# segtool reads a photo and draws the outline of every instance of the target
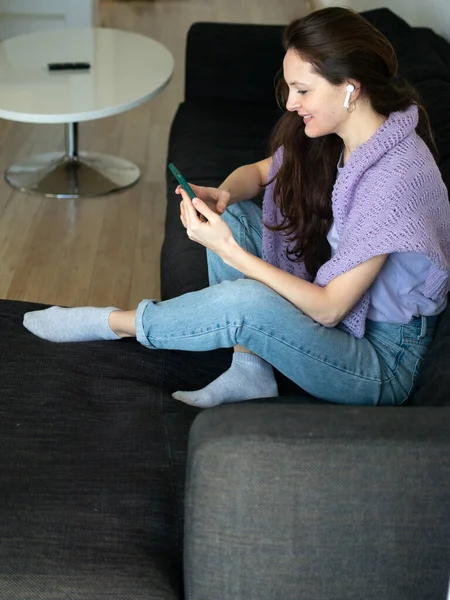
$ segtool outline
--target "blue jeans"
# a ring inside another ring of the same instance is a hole
[[[137,340],[146,347],[195,351],[211,350],[241,344],[268,362],[299,386],[317,398],[331,402],[360,405],[390,405],[401,404],[412,394],[422,360],[432,340],[438,317],[417,317],[407,324],[389,324],[367,320],[365,337],[358,339],[338,327],[327,328],[314,321],[266,285],[244,277],[242,273],[228,266],[213,252],[207,251],[210,287],[162,302],[143,300],[138,307],[136,317]],[[261,211],[251,200],[230,206],[223,216],[239,244],[254,255],[261,256],[262,240],[262,224]]]

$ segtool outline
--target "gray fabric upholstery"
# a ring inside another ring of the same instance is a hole
[[[191,430],[188,457],[185,521],[185,587],[189,600],[231,599],[236,600],[444,600],[450,567],[450,409],[418,408],[354,408],[322,406],[305,406],[248,403],[220,407],[199,414]]]

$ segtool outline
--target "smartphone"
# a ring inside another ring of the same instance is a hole
[[[168,163],[168,167],[179,183],[183,188],[189,196],[191,200],[196,197],[196,196],[192,189],[189,185],[185,179],[178,170],[172,163]]]

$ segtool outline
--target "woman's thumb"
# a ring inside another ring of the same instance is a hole
[[[218,211],[218,212],[222,213],[226,210],[228,203],[230,199],[230,194],[228,191],[224,190],[219,190],[218,193],[218,198],[216,206]]]

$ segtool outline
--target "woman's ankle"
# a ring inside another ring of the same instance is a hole
[[[243,353],[254,354],[250,350],[243,346],[239,344],[236,344],[233,348],[234,352],[238,352]]]
[[[109,326],[113,332],[121,338],[132,337],[136,337],[136,329],[135,325],[136,311],[134,310],[127,311],[121,310],[115,310],[110,313],[108,321]]]

